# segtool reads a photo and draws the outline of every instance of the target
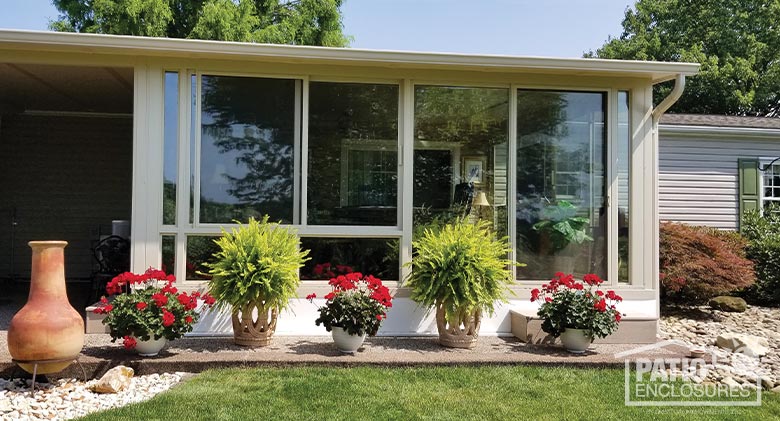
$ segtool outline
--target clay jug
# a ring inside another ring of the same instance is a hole
[[[64,249],[68,242],[63,241],[30,241],[29,245],[32,249],[32,265],[30,289],[27,303],[12,319],[8,332],[8,348],[13,360],[22,361],[63,360],[60,362],[42,363],[37,366],[37,374],[57,373],[67,367],[80,353],[84,344],[84,323],[81,316],[69,303],[66,291],[64,267]],[[32,374],[34,364],[19,362],[19,367]]]

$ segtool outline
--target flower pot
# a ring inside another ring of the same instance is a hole
[[[137,341],[135,348],[136,352],[141,356],[148,357],[152,356],[156,356],[162,349],[165,345],[167,341],[163,336],[159,339],[152,339],[144,341],[137,338],[132,338]]]
[[[276,308],[269,308],[260,300],[255,302],[249,303],[238,309],[234,309],[232,316],[232,322],[234,334],[234,342],[238,345],[256,347],[266,346],[270,344],[271,338],[275,331],[278,311]],[[257,319],[253,319],[256,311]]]
[[[442,346],[457,348],[474,348],[477,343],[478,335],[481,322],[481,312],[477,310],[473,312],[456,317],[451,320],[447,320],[443,305],[439,304],[436,311],[437,327],[439,335],[439,342]]]
[[[586,334],[586,330],[582,329],[566,328],[561,334],[560,338],[564,346],[569,352],[576,353],[584,353],[589,347],[592,342],[592,338]]]
[[[67,367],[80,353],[84,344],[84,323],[79,313],[70,305],[66,291],[64,268],[64,249],[68,242],[63,241],[33,241],[28,243],[32,250],[32,266],[30,290],[27,303],[13,318],[8,329],[8,349],[13,359],[19,361],[32,361],[59,360],[55,362],[38,364],[37,374],[57,373]],[[32,374],[35,364],[22,362],[18,366]]]
[[[343,353],[354,354],[362,345],[366,337],[366,334],[360,335],[355,335],[347,333],[343,328],[334,326],[332,329],[332,336],[335,344],[339,351]]]

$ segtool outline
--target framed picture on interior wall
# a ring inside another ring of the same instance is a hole
[[[484,183],[484,169],[486,162],[485,157],[479,156],[465,156],[463,159],[463,179],[467,182],[473,182],[476,184]]]

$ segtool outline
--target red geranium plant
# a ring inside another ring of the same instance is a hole
[[[214,298],[207,294],[180,292],[173,286],[176,278],[172,275],[167,275],[162,271],[151,268],[142,274],[126,272],[115,277],[107,284],[106,292],[114,298],[110,300],[104,296],[93,313],[106,315],[102,322],[109,327],[112,341],[122,338],[125,348],[130,349],[135,347],[137,340],[163,339],[172,340],[182,337],[185,333],[192,331],[192,325],[198,321],[199,314],[196,310],[200,298],[208,308],[214,304]]]
[[[538,311],[538,316],[543,319],[542,330],[556,338],[567,328],[584,330],[591,339],[606,337],[615,332],[623,315],[616,309],[616,304],[622,301],[621,297],[611,290],[604,292],[596,288],[604,282],[596,274],[586,274],[581,282],[574,279],[573,275],[558,272],[550,282],[543,285],[541,290],[535,289],[531,291],[531,302],[540,301],[541,305]]]
[[[347,333],[360,336],[364,334],[375,335],[386,316],[386,310],[392,306],[392,298],[387,287],[382,284],[381,280],[371,275],[364,276],[361,272],[353,272],[331,278],[329,284],[333,290],[324,296],[326,302],[324,306],[318,307],[320,315],[315,321],[316,325],[324,325],[327,331],[331,331],[333,327],[342,327]],[[311,293],[307,298],[312,303],[316,295]]]

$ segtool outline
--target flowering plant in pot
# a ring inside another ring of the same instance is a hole
[[[364,276],[361,272],[352,272],[332,278],[328,281],[333,290],[323,297],[326,301],[325,305],[318,307],[319,316],[315,321],[316,325],[324,325],[327,331],[331,332],[337,347],[340,351],[347,353],[353,353],[359,349],[367,334],[372,336],[376,334],[383,320],[387,317],[386,312],[392,305],[392,298],[387,287],[382,284],[381,280],[371,275]],[[314,293],[306,297],[311,303],[317,297]]]
[[[214,304],[214,298],[207,294],[181,292],[174,286],[175,276],[167,275],[162,271],[151,268],[142,274],[126,272],[115,277],[107,284],[106,291],[111,296],[110,300],[104,296],[94,312],[98,314],[106,314],[103,323],[109,327],[112,342],[121,338],[126,349],[134,349],[143,356],[156,355],[164,345],[166,340],[174,340],[191,331],[199,316],[197,309],[200,299],[209,307]]]
[[[532,289],[531,294],[531,302],[542,302],[537,315],[543,320],[542,330],[556,338],[560,336],[564,346],[571,352],[580,353],[584,352],[595,338],[604,338],[615,332],[623,315],[616,309],[616,304],[622,301],[621,297],[611,290],[604,292],[598,288],[604,281],[594,274],[586,274],[581,282],[574,279],[573,275],[558,272],[549,283],[542,285],[542,289]]]

